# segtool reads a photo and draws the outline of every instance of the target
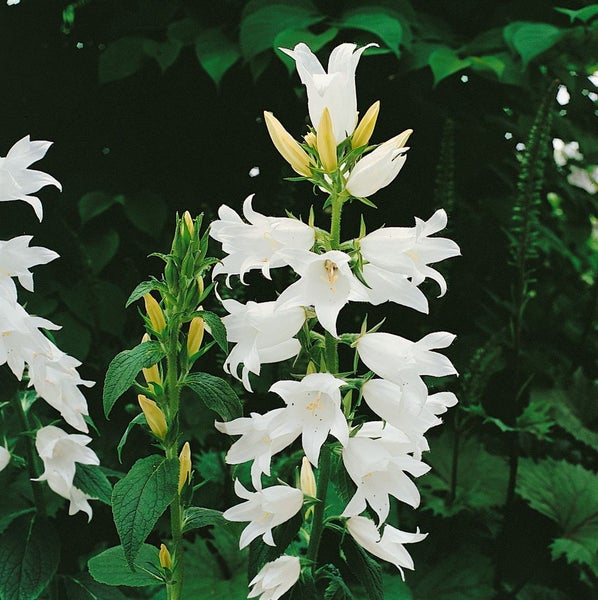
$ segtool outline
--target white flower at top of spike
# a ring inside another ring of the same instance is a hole
[[[91,440],[88,436],[76,434],[68,434],[58,427],[52,426],[47,426],[38,430],[36,437],[36,448],[45,468],[44,472],[36,481],[46,481],[53,491],[70,501],[69,514],[74,514],[80,510],[86,512],[90,521],[92,514],[92,510],[87,500],[91,498],[72,485],[76,470],[76,463],[92,465],[99,465],[99,460],[94,451],[86,447]]]
[[[0,446],[0,471],[2,471],[9,464],[11,457],[10,453],[6,447],[2,446]]]
[[[309,116],[314,128],[319,126],[324,108],[328,108],[332,119],[333,128],[337,144],[353,133],[358,119],[355,80],[355,72],[360,58],[365,49],[378,44],[370,44],[358,49],[355,44],[345,43],[338,46],[330,53],[327,73],[317,58],[305,43],[298,43],[293,50],[281,48],[281,50],[295,60],[296,66],[299,76],[307,91]]]
[[[435,238],[429,237],[446,227],[447,221],[446,211],[440,209],[427,221],[416,218],[416,225],[412,228],[395,227],[381,228],[365,236],[360,242],[360,251],[364,259],[380,268],[393,273],[399,273],[410,278],[415,285],[419,285],[427,277],[435,280],[438,284],[442,295],[446,292],[446,282],[440,273],[427,265],[460,255],[460,249],[454,241],[446,238]]]
[[[230,508],[223,513],[223,517],[228,520],[238,522],[250,521],[249,525],[244,529],[240,537],[239,546],[241,550],[258,537],[262,536],[263,541],[270,546],[275,546],[272,534],[272,528],[290,519],[301,509],[303,502],[303,493],[298,489],[282,485],[272,486],[256,492],[249,492],[236,478],[235,483],[235,493],[246,501]]]
[[[234,299],[226,299],[222,301],[224,307],[230,314],[222,319],[227,331],[227,340],[236,344],[224,363],[224,370],[243,382],[244,387],[250,392],[249,371],[259,376],[261,364],[277,362],[296,356],[301,348],[300,342],[293,337],[301,328],[305,320],[305,311],[299,306],[280,307],[280,302],[255,303],[251,301],[244,305]],[[243,362],[242,375],[238,376],[238,367]]]
[[[32,247],[28,246],[33,236],[19,236],[6,241],[0,240],[0,278],[5,277],[17,277],[21,285],[28,291],[33,291],[33,276],[29,269],[34,266],[48,263],[60,256],[55,252],[43,247]]]
[[[56,179],[44,172],[28,169],[31,164],[43,158],[52,142],[44,141],[31,141],[29,136],[26,136],[13,145],[5,157],[0,157],[0,201],[22,200],[30,204],[33,208],[37,217],[41,221],[43,217],[43,210],[41,202],[37,197],[29,195],[48,185],[53,185],[61,190],[61,185]]]
[[[375,556],[393,564],[398,568],[404,581],[403,568],[414,569],[414,563],[404,544],[418,542],[426,538],[427,534],[423,534],[418,531],[411,533],[399,530],[389,525],[385,525],[382,536],[372,520],[359,516],[354,516],[347,520],[346,525],[351,536],[366,550]]]
[[[581,153],[579,147],[579,143],[576,141],[572,141],[566,144],[561,138],[555,138],[552,140],[553,152],[553,157],[556,164],[561,167],[566,165],[569,160],[575,160],[582,161],[584,157]]]
[[[248,598],[255,598],[259,596],[261,600],[277,600],[291,588],[298,581],[301,571],[300,562],[299,558],[291,556],[284,555],[271,562],[266,563],[259,572],[251,581],[249,585],[254,587],[248,595]]]
[[[335,377],[329,373],[314,373],[306,375],[301,381],[280,381],[271,386],[270,391],[274,392],[284,399],[287,406],[275,428],[273,435],[294,434],[296,438],[301,432],[303,448],[307,457],[312,464],[317,467],[320,450],[329,433],[335,437],[344,445],[348,442],[349,432],[347,422],[340,407],[341,403],[340,387],[344,385],[344,381]]]
[[[364,286],[359,281],[352,272],[349,263],[350,259],[349,255],[337,250],[333,250],[319,255],[311,252],[289,251],[284,253],[288,262],[301,278],[282,292],[278,299],[281,308],[296,306],[308,306],[313,305],[318,319],[323,328],[336,337],[336,320],[341,309],[350,300],[365,300]]]
[[[261,269],[264,276],[270,279],[270,269],[288,265],[280,251],[286,249],[297,249],[310,250],[314,243],[314,229],[296,219],[265,216],[253,210],[251,205],[253,194],[244,201],[243,214],[249,223],[245,223],[237,213],[226,205],[222,205],[218,212],[220,219],[213,222],[210,229],[210,236],[222,244],[223,251],[229,255],[213,268],[213,275],[227,274],[227,285],[231,275],[238,274],[243,282],[245,273],[253,269]]]

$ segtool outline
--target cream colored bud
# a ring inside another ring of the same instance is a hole
[[[318,371],[315,364],[311,361],[309,361],[307,367],[306,371],[306,375],[312,374],[318,372]]]
[[[315,134],[311,131],[304,136],[304,140],[306,144],[313,148],[317,148],[317,139]]]
[[[205,287],[204,286],[204,281],[202,277],[200,276],[198,277],[197,278],[197,283],[200,297],[203,295]]]
[[[162,543],[160,547],[159,554],[159,561],[162,568],[172,570],[172,560],[171,555],[166,545]]]
[[[322,164],[327,172],[331,172],[337,169],[336,139],[334,134],[332,121],[329,110],[326,106],[322,113],[319,124],[316,137],[317,141],[317,149]]]
[[[309,168],[310,158],[300,145],[286,130],[278,120],[274,117],[272,113],[265,111],[264,117],[269,134],[276,148],[283,157],[299,175],[310,176],[311,172]]]
[[[317,496],[317,492],[316,481],[311,464],[308,459],[304,455],[302,462],[300,473],[300,484],[301,490],[305,496],[316,498]]]
[[[190,482],[191,468],[191,457],[190,446],[187,441],[183,446],[179,456],[179,475],[178,490],[179,494],[180,494],[186,482]]]
[[[203,339],[205,327],[204,319],[200,317],[195,317],[191,320],[187,340],[187,350],[188,356],[192,356],[199,351]]]
[[[162,380],[160,374],[159,368],[157,363],[148,368],[143,368],[142,370],[145,380],[148,385],[152,383],[157,383],[155,384],[162,385]]]
[[[188,231],[191,236],[193,236],[194,232],[194,223],[189,211],[185,211],[183,215],[183,219]]]
[[[141,342],[142,343],[148,342],[152,340],[151,339],[150,335],[146,332],[142,337]]]
[[[150,429],[159,439],[163,440],[166,436],[168,429],[164,414],[154,401],[139,393],[138,398],[139,404],[145,416],[147,422]]]
[[[413,131],[412,129],[408,129],[394,137],[394,148],[400,148],[404,147],[407,142]]]
[[[380,101],[377,101],[369,108],[363,117],[352,135],[351,144],[353,149],[366,145],[369,141],[375,127],[380,107]]]
[[[149,318],[152,327],[157,333],[161,333],[166,328],[166,324],[163,312],[159,304],[151,294],[147,292],[143,297],[147,314]]]

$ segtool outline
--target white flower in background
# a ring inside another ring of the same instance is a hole
[[[299,558],[290,556],[283,555],[275,560],[265,564],[257,575],[251,581],[249,585],[254,587],[248,595],[248,598],[255,598],[260,596],[260,600],[277,600],[293,586],[299,578],[301,571],[300,562]]]
[[[403,544],[410,543],[415,543],[425,539],[428,534],[423,534],[418,531],[411,533],[399,530],[389,525],[385,525],[382,535],[371,520],[360,516],[355,516],[347,520],[347,528],[352,537],[366,550],[375,556],[393,564],[398,568],[404,581],[403,568],[414,570],[414,562]]]
[[[32,206],[40,222],[43,217],[43,210],[41,202],[37,197],[29,195],[48,185],[53,185],[61,190],[61,185],[56,179],[45,173],[27,168],[32,164],[43,158],[52,142],[44,141],[30,141],[30,136],[26,136],[13,145],[5,157],[0,157],[0,201],[23,200]]]
[[[225,361],[224,370],[243,382],[244,387],[250,392],[249,371],[259,376],[261,364],[283,361],[297,355],[301,348],[300,342],[293,337],[301,328],[305,320],[305,311],[300,306],[281,307],[279,302],[256,303],[251,301],[244,305],[234,299],[226,299],[221,302],[229,314],[222,319],[227,331],[227,340],[236,344]],[[241,379],[238,374],[238,366],[243,363]]]
[[[43,247],[30,247],[29,244],[33,236],[19,236],[6,241],[0,240],[0,278],[9,277],[17,277],[21,285],[28,291],[33,291],[33,275],[29,269],[34,266],[42,264],[46,264],[59,257],[58,253]]]
[[[319,322],[328,332],[337,338],[336,321],[339,313],[343,306],[351,300],[366,300],[364,287],[352,272],[349,264],[350,258],[348,254],[335,250],[320,254],[310,252],[294,251],[288,250],[284,254],[288,262],[301,278],[282,292],[277,301],[281,308],[313,305]]]
[[[0,446],[0,471],[4,470],[9,463],[11,458],[10,452],[8,450],[5,446]]]
[[[409,148],[405,147],[405,143],[413,130],[407,130],[376,147],[376,149],[362,157],[356,164],[348,176],[346,188],[349,193],[356,197],[368,197],[390,184],[397,176],[406,161],[406,153]]]
[[[445,228],[447,223],[447,216],[445,211],[441,209],[436,211],[428,221],[424,221],[416,217],[416,225],[412,228],[395,227],[381,228],[365,236],[360,242],[360,251],[365,260],[384,270],[410,277],[413,284],[418,285],[427,277],[436,281],[440,287],[441,297],[446,291],[446,282],[440,273],[427,265],[460,255],[459,246],[453,241],[449,239],[430,236]]]
[[[7,5],[10,6],[16,5],[20,3],[20,0],[7,0]]]
[[[570,101],[570,93],[565,85],[559,85],[557,91],[556,100],[559,105],[563,106],[567,105]]]
[[[270,269],[288,265],[280,251],[286,249],[297,249],[310,250],[314,243],[314,229],[296,219],[265,216],[253,210],[251,205],[253,194],[244,201],[243,214],[249,223],[245,223],[237,213],[226,205],[222,205],[218,212],[220,219],[213,222],[210,229],[210,236],[221,243],[224,252],[228,254],[213,270],[213,277],[223,273],[227,274],[227,286],[231,275],[238,274],[243,282],[245,273],[253,269],[260,269],[265,277],[270,278]]]
[[[88,436],[76,434],[68,434],[58,427],[52,426],[47,426],[38,430],[36,437],[36,447],[45,467],[44,473],[34,481],[46,481],[53,491],[70,501],[69,514],[71,515],[81,510],[87,513],[89,521],[92,516],[92,509],[88,502],[91,498],[72,485],[76,470],[76,463],[92,465],[99,465],[99,460],[94,451],[86,447],[91,440]]]
[[[571,165],[569,174],[566,178],[570,185],[583,189],[590,194],[594,194],[598,192],[598,165],[590,167],[586,169]]]
[[[566,144],[561,138],[554,138],[552,141],[554,162],[559,166],[562,167],[566,165],[569,160],[577,160],[581,161],[584,158],[579,149],[579,143],[576,141],[572,141]]]
[[[333,129],[337,145],[354,132],[358,119],[355,83],[355,72],[362,53],[369,47],[378,44],[369,44],[357,50],[355,44],[346,43],[338,46],[330,53],[327,73],[319,61],[306,44],[300,43],[295,46],[293,50],[281,48],[281,50],[295,60],[297,71],[302,82],[306,87],[308,98],[308,109],[311,122],[315,129],[319,126],[324,108],[328,108],[332,121]]]
[[[348,441],[349,432],[347,422],[341,409],[341,399],[340,388],[345,382],[328,373],[314,373],[306,375],[301,381],[280,381],[271,386],[270,391],[275,392],[284,400],[287,406],[273,431],[273,435],[294,434],[294,439],[301,433],[304,452],[311,463],[317,467],[320,450],[329,433],[335,437],[345,446]]]
[[[233,444],[226,455],[226,463],[231,464],[241,464],[249,461],[253,461],[251,468],[252,483],[256,490],[262,489],[261,478],[262,473],[269,476],[272,456],[287,447],[296,439],[297,435],[294,431],[289,433],[278,434],[274,432],[285,411],[284,407],[270,411],[263,415],[256,413],[251,413],[250,417],[241,417],[228,422],[215,422],[215,426],[218,431],[231,435],[242,435],[239,439]]]
[[[227,510],[222,514],[226,520],[238,522],[250,521],[249,525],[242,531],[239,546],[241,550],[258,537],[262,536],[263,541],[270,546],[275,546],[272,534],[272,528],[290,519],[301,509],[303,502],[303,493],[298,489],[281,485],[273,486],[254,492],[248,491],[236,478],[235,483],[235,493],[246,501]]]

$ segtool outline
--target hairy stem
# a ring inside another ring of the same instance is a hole
[[[331,453],[329,447],[323,446],[320,454],[317,485],[317,497],[319,501],[315,506],[310,538],[307,553],[307,558],[312,562],[315,570],[322,535],[324,527],[324,516],[326,505],[326,499],[330,475],[330,471]]]

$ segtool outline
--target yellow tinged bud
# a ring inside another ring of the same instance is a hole
[[[197,283],[199,291],[199,295],[202,296],[204,292],[204,281],[202,277],[200,276],[198,277],[197,278]]]
[[[201,346],[205,328],[204,319],[200,317],[195,317],[191,320],[187,340],[187,350],[188,356],[191,356],[198,352]]]
[[[151,430],[159,439],[163,440],[166,436],[168,429],[164,414],[154,401],[139,393],[138,398],[139,404],[145,416],[147,423]]]
[[[145,380],[147,384],[154,383],[161,385],[162,381],[159,369],[158,364],[155,364],[148,368],[143,368],[142,370]]]
[[[191,236],[193,236],[194,232],[194,223],[189,211],[185,211],[183,215],[183,218],[187,228]]]
[[[353,149],[366,145],[369,141],[375,127],[380,107],[380,101],[377,101],[368,109],[355,130],[352,137],[351,144]]]
[[[398,149],[404,147],[413,131],[412,129],[408,129],[400,133],[397,137],[396,135],[396,140],[393,145]]]
[[[150,293],[146,293],[143,297],[147,314],[150,320],[152,327],[157,333],[161,333],[166,328],[166,324],[163,312],[159,304]]]
[[[299,144],[286,130],[279,121],[275,118],[271,112],[265,111],[264,117],[269,134],[276,148],[283,157],[299,175],[310,176],[311,172],[309,168],[310,160],[308,155]]]
[[[327,107],[323,110],[316,136],[317,142],[317,148],[322,164],[327,172],[333,172],[337,167],[336,141],[335,139],[331,117]]]
[[[172,570],[172,560],[171,555],[166,545],[162,543],[160,547],[159,554],[159,558],[160,564],[162,568]]]
[[[190,481],[191,469],[191,457],[190,446],[187,441],[183,446],[179,456],[179,465],[180,463],[179,475],[178,492],[180,494],[186,482]]]
[[[151,341],[151,338],[149,334],[148,333],[144,333],[143,337],[142,335],[141,343],[143,343]]]
[[[317,372],[317,369],[315,364],[311,361],[309,361],[306,371],[306,375],[312,374]]]
[[[300,487],[304,495],[314,498],[317,498],[317,492],[316,481],[311,464],[308,459],[304,455],[302,462],[300,473]]]
[[[315,134],[311,131],[304,136],[304,140],[306,144],[313,148],[317,148],[317,139]]]

